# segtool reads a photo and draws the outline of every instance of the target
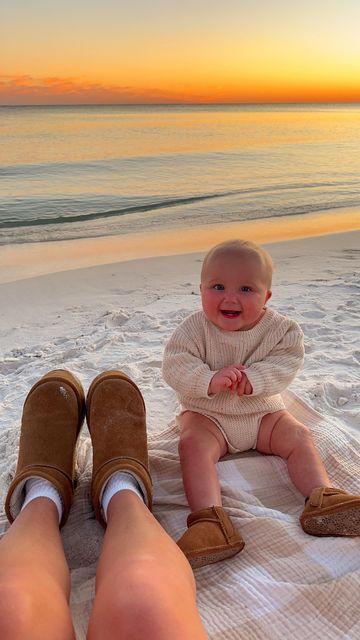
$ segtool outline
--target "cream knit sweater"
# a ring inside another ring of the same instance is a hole
[[[184,320],[175,331],[165,347],[163,366],[163,375],[166,382],[176,391],[182,410],[188,409],[214,418],[232,440],[231,434],[238,431],[240,422],[254,414],[264,415],[285,408],[280,394],[294,378],[303,361],[304,352],[302,331],[296,322],[267,307],[263,316],[256,326],[249,330],[232,332],[222,330],[210,322],[202,311],[195,312]],[[208,386],[213,375],[222,368],[235,363],[246,365],[246,374],[253,388],[253,395],[240,397],[224,391],[214,396],[208,396]]]

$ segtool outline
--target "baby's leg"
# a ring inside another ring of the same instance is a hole
[[[320,487],[330,487],[330,481],[325,468],[313,442],[311,434],[308,428],[296,420],[286,409],[274,413],[265,415],[261,421],[256,448],[260,453],[277,455],[286,460],[290,477],[295,486],[305,497],[309,497],[314,489]]]
[[[191,511],[197,511],[215,505],[221,506],[222,502],[217,471],[215,466],[219,459],[227,453],[227,444],[222,433],[210,419],[196,412],[186,411],[180,416],[179,420],[181,429],[179,445],[179,452],[185,491]]]
[[[360,536],[360,496],[349,494],[343,490],[331,487],[328,475],[313,442],[309,430],[286,411],[280,411],[273,414],[269,414],[263,417],[258,435],[257,450],[262,453],[278,455],[285,459],[287,463],[290,477],[300,492],[308,499],[300,518],[301,525],[304,531],[312,535],[327,536]]]
[[[244,542],[232,523],[229,517],[222,507],[220,488],[216,466],[219,459],[227,453],[227,444],[223,435],[220,430],[210,419],[195,412],[187,411],[180,417],[181,431],[179,449],[185,492],[192,512],[187,520],[188,529],[177,543],[186,556],[193,568],[200,567],[232,556],[240,552],[244,546]]]

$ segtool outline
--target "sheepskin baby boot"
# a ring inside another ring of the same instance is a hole
[[[213,506],[192,513],[188,516],[187,523],[188,529],[179,540],[177,544],[184,553],[192,567],[196,568],[228,558],[237,554],[243,549],[245,543],[240,535],[233,525],[229,517],[221,506]]]
[[[355,496],[339,489],[333,488],[320,487],[313,490],[300,517],[300,522],[304,531],[309,534],[319,536],[360,536],[360,496]]]

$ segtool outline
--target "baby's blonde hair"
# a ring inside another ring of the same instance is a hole
[[[266,276],[266,284],[269,291],[271,289],[273,268],[273,262],[271,257],[267,251],[255,243],[251,241],[240,239],[236,239],[223,242],[210,249],[203,261],[201,273],[201,279],[202,281],[204,272],[211,258],[218,253],[232,253],[251,254],[256,253],[260,259]]]

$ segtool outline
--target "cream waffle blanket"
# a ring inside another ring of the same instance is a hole
[[[225,507],[241,532],[246,544],[245,549],[236,557],[195,571],[198,591],[198,606],[209,638],[223,640],[304,639],[353,640],[360,637],[360,539],[317,538],[306,535],[300,527],[298,519],[303,507],[303,498],[292,485],[288,477],[285,463],[281,459],[249,453],[223,460],[218,464]],[[91,450],[88,436],[83,435],[80,443],[77,468],[79,481],[70,517],[63,531],[63,539],[72,577],[71,607],[78,640],[84,640],[94,592],[94,578],[102,537],[102,528],[94,519],[89,497],[89,487],[91,472]],[[284,396],[285,404],[295,416],[310,427],[333,484],[351,492],[360,493],[360,461],[359,442],[338,426],[320,416],[289,391]],[[188,510],[182,486],[177,450],[177,428],[173,426],[149,440],[151,464],[155,491],[154,514],[171,536],[176,540],[185,529]],[[8,430],[0,433],[0,453],[1,457],[0,486],[2,499],[15,468],[18,433]],[[0,512],[0,536],[7,528],[5,516]]]

